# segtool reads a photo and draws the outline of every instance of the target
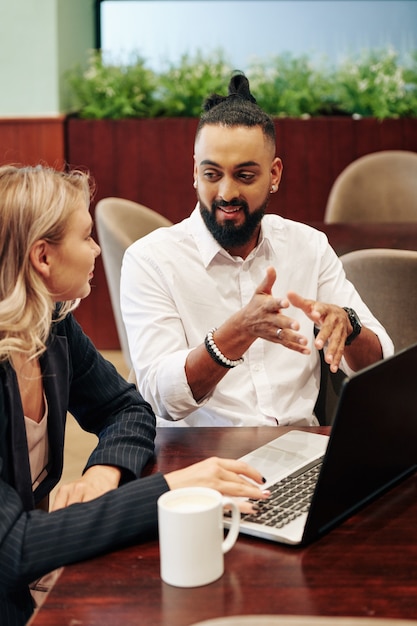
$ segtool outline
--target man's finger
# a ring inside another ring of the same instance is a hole
[[[273,285],[276,279],[276,270],[272,267],[268,267],[266,271],[265,277],[261,284],[256,288],[256,293],[261,294],[271,294]]]
[[[297,308],[301,308],[299,309],[305,310],[311,305],[311,301],[304,298],[298,294],[294,292],[287,292],[287,297],[291,304]]]

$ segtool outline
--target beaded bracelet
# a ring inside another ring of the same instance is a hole
[[[224,367],[229,368],[233,368],[240,364],[244,362],[244,358],[240,357],[239,359],[233,360],[226,357],[220,350],[216,344],[213,337],[213,333],[218,329],[213,327],[207,334],[205,338],[205,346],[209,354],[216,363]]]

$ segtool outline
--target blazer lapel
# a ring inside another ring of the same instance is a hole
[[[12,367],[8,366],[3,368],[4,392],[4,400],[1,419],[2,429],[5,433],[9,430],[9,436],[5,440],[9,439],[10,443],[6,448],[4,457],[10,459],[2,470],[5,479],[13,485],[19,494],[25,511],[32,510],[37,502],[45,497],[60,479],[62,472],[66,414],[68,404],[70,377],[67,343],[66,337],[60,336],[52,336],[47,349],[40,359],[44,389],[48,404],[48,432],[50,452],[50,457],[48,465],[48,475],[33,494],[32,489],[26,432],[24,417],[16,375]]]
[[[63,336],[53,335],[47,349],[40,359],[44,389],[48,404],[48,432],[50,451],[48,470],[48,476],[35,492],[37,501],[48,493],[59,480],[62,474],[66,416],[69,399],[70,376],[67,339]]]

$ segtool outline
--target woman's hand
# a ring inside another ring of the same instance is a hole
[[[266,481],[259,472],[243,461],[211,457],[188,467],[168,473],[165,477],[170,489],[193,486],[208,487],[216,490],[227,496],[257,499],[266,499],[270,495],[268,491],[263,490],[254,483],[261,485]],[[240,508],[242,512],[250,512],[254,509],[251,503],[241,501]]]
[[[96,465],[91,467],[77,480],[67,484],[62,485],[58,490],[52,506],[51,511],[66,507],[74,503],[85,502],[96,498],[113,489],[117,488],[120,482],[121,472],[117,467],[101,465]]]

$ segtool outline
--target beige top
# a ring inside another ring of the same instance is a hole
[[[25,416],[25,422],[29,456],[32,485],[34,491],[47,475],[46,468],[49,456],[49,446],[47,433],[48,415],[48,407],[45,394],[43,394],[45,410],[43,416],[39,423]],[[37,609],[44,601],[48,593],[57,579],[61,571],[61,568],[48,574],[33,582],[30,586],[31,593]]]
[[[25,423],[28,446],[32,485],[34,491],[45,477],[47,473],[46,468],[49,456],[49,448],[47,432],[48,414],[48,407],[45,394],[43,394],[45,410],[42,418],[39,423],[25,416]]]

